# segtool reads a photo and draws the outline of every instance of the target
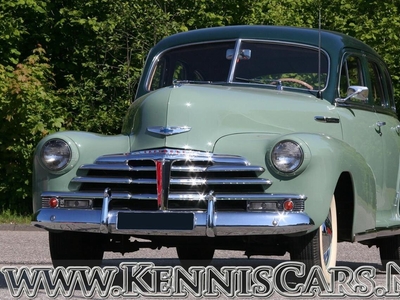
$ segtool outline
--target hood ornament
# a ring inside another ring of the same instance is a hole
[[[185,126],[153,126],[151,127],[147,127],[147,131],[153,133],[161,135],[168,136],[182,133],[187,132],[191,130],[191,127]]]

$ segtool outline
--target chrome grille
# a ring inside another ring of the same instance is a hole
[[[204,198],[212,191],[217,200],[216,205],[216,210],[246,210],[246,201],[252,199],[269,199],[265,193],[266,188],[272,184],[270,180],[258,176],[264,172],[264,168],[260,166],[252,166],[241,156],[222,155],[193,151],[188,151],[169,149],[160,149],[117,155],[109,155],[98,158],[95,163],[81,166],[77,176],[71,182],[79,185],[79,195],[85,193],[101,196],[94,201],[102,201],[102,194],[105,188],[109,187],[113,193],[112,208],[120,208],[149,210],[164,209],[177,210],[181,209],[204,210],[208,207]]]

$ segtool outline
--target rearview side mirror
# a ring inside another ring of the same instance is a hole
[[[369,92],[368,87],[362,86],[349,86],[348,91],[347,89],[347,94],[346,98],[338,98],[334,100],[339,103],[343,103],[350,99],[355,99],[360,101],[367,102],[368,100],[368,96]]]

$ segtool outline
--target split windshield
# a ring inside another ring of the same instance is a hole
[[[328,72],[328,61],[326,53],[315,48],[293,44],[271,42],[243,41],[239,44],[234,41],[220,42],[199,44],[184,46],[166,51],[160,56],[151,76],[148,86],[149,91],[172,85],[174,82],[181,83],[212,83],[216,84],[227,83],[250,84],[260,84],[275,87],[315,90],[323,89],[326,84]],[[236,45],[241,45],[237,50]]]

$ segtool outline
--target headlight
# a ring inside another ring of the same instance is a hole
[[[41,158],[42,162],[49,170],[53,171],[57,171],[61,170],[67,166],[71,159],[72,155],[71,149],[67,142],[61,139],[51,139],[44,144],[41,153]]]
[[[293,141],[289,140],[284,140],[276,144],[272,150],[271,155],[271,160],[274,167],[279,171],[285,173],[291,173],[296,171],[301,166],[303,162],[304,156],[303,150],[299,144]]]

